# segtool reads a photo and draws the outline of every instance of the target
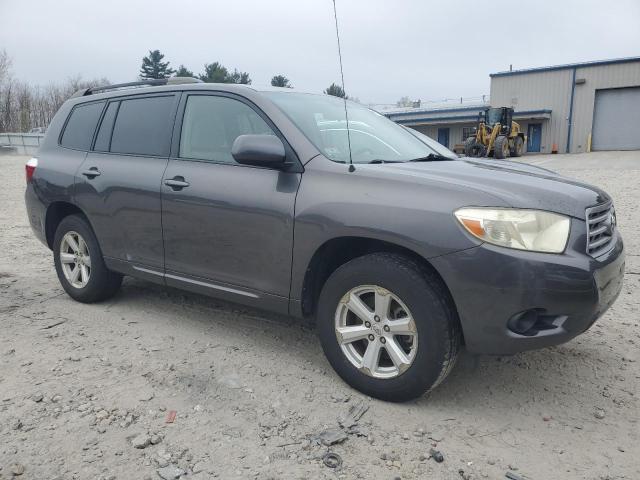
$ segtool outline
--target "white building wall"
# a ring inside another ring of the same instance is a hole
[[[546,109],[551,110],[551,118],[547,121],[542,121],[541,153],[551,153],[553,144],[557,144],[559,152],[564,152],[566,147],[568,118],[572,79],[572,69],[497,76],[492,76],[490,95],[492,107],[511,106],[517,111],[542,110]],[[534,123],[533,119],[525,123]]]
[[[437,128],[439,127],[433,126],[425,126],[422,125],[418,126],[414,126],[410,127],[430,137],[435,140],[437,140]]]
[[[454,124],[432,125],[425,125],[413,126],[409,127],[414,129],[419,131],[436,140],[438,139],[438,128],[449,128],[449,139],[450,143],[448,147],[453,150],[456,145],[459,146],[463,144],[462,136],[464,127],[472,127],[477,125],[473,123],[467,124]]]
[[[559,153],[567,152],[572,90],[573,100],[570,152],[586,152],[589,146],[589,138],[592,132],[596,90],[601,89],[635,87],[640,87],[640,60],[631,59],[601,64],[580,64],[536,70],[491,75],[490,104],[494,107],[512,106],[516,113],[516,120],[521,126],[524,133],[528,134],[528,124],[539,122],[542,126],[540,153],[551,153],[555,144]],[[421,109],[408,109],[402,112],[386,113],[390,118],[420,131],[437,140],[438,127],[450,127],[450,149],[462,142],[462,127],[475,125],[475,116],[486,104],[464,105],[459,108]],[[527,116],[526,111],[538,111],[535,115]],[[550,118],[540,112],[550,110]],[[574,85],[574,77],[579,83]]]
[[[562,153],[566,152],[568,133],[572,86],[574,81],[574,67],[576,80],[585,79],[584,83],[575,85],[573,104],[570,152],[585,152],[588,148],[588,140],[592,130],[596,89],[601,89],[640,86],[640,61],[613,63],[601,65],[587,65],[550,70],[492,76],[490,94],[492,107],[511,106],[517,111],[548,109],[552,111],[550,121],[542,122],[542,133],[541,152],[550,152],[554,143],[558,145],[558,151]]]
[[[586,83],[576,85],[574,95],[573,123],[571,145],[571,152],[583,152],[587,151],[589,136],[592,132],[595,100],[595,92],[599,89],[618,88],[640,86],[640,62],[614,64],[576,68],[576,79],[584,79]]]

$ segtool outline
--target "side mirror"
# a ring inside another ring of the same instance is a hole
[[[234,159],[240,164],[276,168],[283,168],[285,165],[286,152],[282,141],[277,137],[273,135],[261,135],[249,134],[247,135],[241,135],[236,138],[232,146],[231,153]]]

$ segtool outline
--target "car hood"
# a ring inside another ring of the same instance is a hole
[[[586,183],[564,177],[549,170],[519,162],[464,158],[459,160],[445,161],[392,163],[375,166],[386,170],[388,174],[394,175],[411,176],[416,182],[445,182],[480,191],[500,199],[512,207],[545,210],[585,219],[585,208],[611,200],[608,194],[602,190]]]

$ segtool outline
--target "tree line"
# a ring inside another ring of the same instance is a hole
[[[78,90],[111,83],[107,79],[103,78],[91,80],[84,80],[79,76],[68,79],[60,83],[51,83],[45,86],[35,86],[14,78],[11,71],[11,60],[5,50],[0,50],[0,132],[29,132],[32,128],[48,126],[53,117],[62,104]]]
[[[35,127],[47,127],[60,106],[78,90],[98,86],[110,85],[111,83],[106,77],[86,80],[79,76],[69,78],[63,82],[51,83],[44,86],[33,85],[15,78],[11,70],[11,60],[6,51],[0,49],[0,132],[28,132]],[[224,83],[251,84],[252,80],[249,73],[235,69],[231,70],[218,62],[205,64],[202,73],[196,74],[181,64],[177,69],[173,69],[168,61],[164,61],[164,55],[158,50],[151,50],[142,60],[139,75],[140,80],[166,78],[171,76],[190,77],[198,78],[207,83]],[[291,82],[285,75],[280,74],[272,76],[271,85],[276,87],[293,88]],[[349,99],[340,84],[333,83],[323,91],[326,94]]]
[[[139,75],[142,80],[151,79],[161,79],[173,76],[180,77],[190,77],[197,78],[206,83],[222,83],[251,84],[252,82],[249,73],[239,71],[235,68],[232,73],[227,67],[216,61],[210,64],[205,64],[203,73],[196,74],[182,64],[177,69],[173,69],[168,61],[164,61],[164,55],[158,50],[150,50],[148,55],[143,57]],[[283,75],[279,74],[272,77],[271,81],[271,85],[277,87],[293,88],[288,78]],[[333,83],[323,93],[343,98],[348,98],[340,85]]]

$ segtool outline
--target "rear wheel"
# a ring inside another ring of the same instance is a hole
[[[509,142],[508,136],[501,135],[496,138],[494,144],[494,158],[499,159],[503,159],[508,157],[510,153]]]
[[[455,310],[440,279],[409,258],[397,254],[377,253],[357,258],[340,267],[330,276],[321,292],[318,309],[318,330],[323,349],[334,370],[350,385],[368,395],[390,401],[405,401],[419,396],[438,385],[453,367],[459,348],[461,336]]]
[[[464,145],[464,152],[465,156],[470,157],[479,157],[483,156],[484,150],[484,146],[476,142],[475,135],[466,139]]]
[[[510,155],[513,157],[519,157],[523,155],[524,151],[524,141],[522,137],[520,136],[516,136],[513,142],[513,147],[510,151]]]
[[[85,218],[79,215],[70,215],[62,220],[55,233],[53,245],[54,260],[57,274],[60,282],[66,292],[74,299],[80,302],[89,303],[101,301],[112,297],[118,290],[121,284],[122,276],[110,271],[106,267],[96,238],[91,228]]]

